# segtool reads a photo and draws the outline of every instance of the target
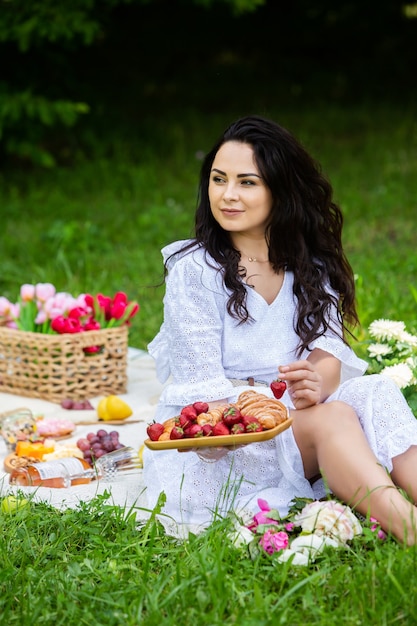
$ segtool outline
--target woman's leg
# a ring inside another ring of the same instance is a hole
[[[391,478],[396,485],[405,491],[413,502],[417,504],[417,477],[416,473],[417,463],[417,446],[413,444],[407,451],[393,459],[393,469],[391,473]]]
[[[331,492],[364,515],[370,514],[378,520],[383,528],[401,540],[411,545],[417,543],[417,509],[402,495],[385,469],[378,462],[365,437],[356,414],[346,403],[334,401],[302,410],[292,412],[294,436],[302,456],[306,478],[312,478],[319,470]],[[406,481],[417,474],[417,460],[409,458],[400,462],[397,457],[397,474]]]

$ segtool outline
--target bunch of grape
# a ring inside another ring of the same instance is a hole
[[[77,441],[77,446],[83,453],[84,460],[93,465],[94,460],[97,459],[106,454],[125,447],[119,440],[119,433],[116,431],[109,432],[104,429],[100,429],[95,433],[91,432],[87,434],[85,438],[82,438]]]

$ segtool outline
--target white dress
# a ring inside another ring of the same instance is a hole
[[[297,306],[292,292],[293,274],[287,271],[280,292],[270,306],[256,291],[248,287],[247,307],[254,322],[240,324],[226,312],[228,294],[223,286],[221,272],[214,260],[200,248],[184,255],[177,255],[170,261],[164,301],[164,321],[158,334],[149,346],[149,352],[154,357],[159,381],[168,383],[162,392],[155,419],[161,422],[179,413],[182,407],[195,401],[211,401],[226,398],[232,403],[243,390],[254,388],[247,386],[234,387],[230,380],[252,377],[268,384],[278,376],[277,366],[294,361],[298,338],[292,328]],[[231,508],[255,510],[258,496],[266,499],[270,505],[285,514],[293,496],[322,497],[325,493],[323,482],[319,481],[312,486],[304,477],[301,457],[290,428],[271,441],[251,444],[229,453],[215,463],[205,463],[194,452],[156,451],[144,450],[144,476],[149,507],[154,507],[161,492],[165,493],[166,503],[162,512],[177,524],[193,530],[207,526],[217,513],[221,515]],[[398,388],[390,379],[379,376],[362,376],[367,366],[337,335],[329,332],[311,345],[338,357],[342,365],[342,383],[330,399],[344,400],[356,410],[369,443],[380,462],[390,471],[393,458],[417,443],[417,422]],[[164,260],[186,242],[175,242],[162,250]],[[293,407],[289,395],[285,394],[282,400],[287,406]],[[272,395],[268,387],[255,387],[261,393]]]

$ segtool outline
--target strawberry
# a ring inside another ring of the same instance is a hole
[[[174,426],[171,431],[170,434],[170,438],[171,440],[175,440],[184,438],[184,430],[179,426]]]
[[[286,382],[279,379],[278,379],[271,382],[270,387],[272,391],[274,396],[276,399],[280,399],[284,393],[287,387]]]
[[[208,412],[209,408],[209,407],[208,403],[204,402],[196,402],[192,405],[193,407],[197,413],[197,415]]]
[[[181,414],[180,415],[177,421],[177,425],[184,429],[188,428],[192,424],[194,423],[193,420],[192,420],[185,415]]]
[[[241,420],[242,416],[240,410],[233,406],[231,406],[228,408],[224,410],[222,419],[225,424],[230,427],[241,422]]]
[[[157,441],[162,433],[164,432],[164,426],[160,423],[154,422],[150,424],[149,424],[147,428],[147,433],[149,437],[152,441]]]
[[[263,431],[263,427],[262,426],[257,418],[253,416],[246,415],[242,417],[242,422],[245,428],[245,432],[258,432]]]
[[[241,423],[243,422],[240,422],[233,425],[232,424],[231,430],[231,434],[241,434],[245,433],[245,426]]]
[[[208,436],[212,435],[213,427],[211,424],[207,423],[202,426],[204,436]]]
[[[200,437],[204,436],[203,427],[197,424],[191,424],[191,425],[184,429],[184,436],[187,438],[193,438]]]
[[[245,432],[259,432],[263,431],[263,427],[262,426],[259,422],[258,420],[254,421],[253,421],[247,424],[245,428]]]
[[[230,435],[230,431],[228,427],[224,422],[220,421],[213,426],[212,435],[217,436],[219,436]]]
[[[188,418],[189,420],[193,421],[195,420],[197,416],[197,412],[193,405],[188,405],[184,407],[181,410],[180,414],[183,416]]]

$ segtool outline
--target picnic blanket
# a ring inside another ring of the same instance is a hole
[[[162,385],[157,381],[154,361],[147,352],[129,347],[128,354],[128,384],[127,393],[118,395],[132,407],[134,413],[131,417],[117,425],[106,426],[106,421],[99,424],[82,425],[77,422],[98,419],[95,410],[65,410],[58,404],[38,399],[24,397],[11,394],[0,393],[0,413],[23,407],[30,409],[34,415],[42,415],[46,418],[60,418],[71,419],[77,425],[71,436],[66,442],[75,442],[89,432],[95,432],[100,428],[119,431],[120,442],[139,450],[147,436],[146,431],[147,424],[153,419]],[[141,471],[133,474],[121,475],[111,482],[95,481],[89,484],[73,486],[68,489],[39,487],[14,487],[9,484],[9,475],[4,470],[4,460],[8,453],[5,443],[0,437],[0,496],[21,491],[30,494],[36,501],[45,501],[58,508],[77,507],[80,502],[88,501],[99,494],[110,493],[108,503],[130,508],[135,507],[138,517],[147,517],[146,493]],[[100,398],[89,398],[93,407],[97,407]],[[141,420],[137,423],[129,423],[133,421]]]

